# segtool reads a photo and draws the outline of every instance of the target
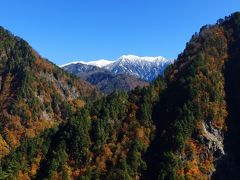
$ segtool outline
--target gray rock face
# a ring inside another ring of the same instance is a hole
[[[202,123],[203,129],[203,133],[204,131],[203,137],[204,135],[207,144],[210,151],[217,152],[221,153],[220,154],[220,156],[225,154],[224,150],[223,139],[224,139],[222,133],[220,131],[213,127],[214,126],[210,123],[208,124],[205,122]]]

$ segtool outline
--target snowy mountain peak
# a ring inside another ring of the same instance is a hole
[[[107,69],[116,74],[129,74],[137,76],[147,81],[151,81],[155,79],[157,76],[162,75],[166,67],[172,63],[173,63],[173,60],[169,60],[161,56],[153,57],[141,57],[133,55],[122,55],[118,60],[113,63],[109,64],[103,68]]]

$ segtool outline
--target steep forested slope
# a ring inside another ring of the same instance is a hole
[[[178,58],[178,60],[166,73],[165,80],[168,86],[160,96],[160,101],[156,108],[158,109],[154,115],[157,128],[156,133],[156,137],[151,146],[147,155],[148,159],[149,169],[146,173],[146,177],[165,179],[206,179],[210,178],[225,179],[239,179],[239,147],[238,134],[240,130],[238,120],[239,116],[238,109],[238,88],[239,80],[237,72],[239,72],[239,51],[240,13],[236,13],[224,19],[219,20],[217,24],[213,26],[203,26],[199,33],[194,35],[184,51]]]
[[[7,153],[18,145],[22,138],[30,138],[35,136],[39,132],[46,128],[52,127],[53,125],[65,120],[74,107],[78,108],[83,106],[86,100],[94,99],[98,93],[96,89],[87,83],[69,75],[59,68],[46,60],[42,59],[25,41],[20,38],[14,36],[9,32],[2,28],[0,28],[0,145],[0,157]]]
[[[224,66],[227,56],[227,40],[224,34],[223,26],[217,25],[215,26],[207,26],[202,28],[199,34],[194,35],[183,53],[178,57],[178,62],[168,69],[166,77],[167,88],[163,94],[157,108],[158,110],[155,115],[157,126],[157,136],[150,149],[149,162],[151,166],[150,170],[147,174],[152,178],[169,179],[186,178],[195,179],[200,177],[204,179],[209,177],[215,170],[215,162],[224,155],[223,135],[226,130],[225,120],[227,116],[227,109],[225,100],[224,81]]]
[[[0,173],[2,179],[11,179],[15,177],[23,179],[31,178],[42,179],[72,179],[76,178],[85,179],[211,179],[239,179],[240,162],[239,125],[239,101],[240,43],[240,13],[235,13],[223,20],[219,20],[217,24],[212,26],[205,26],[193,36],[183,53],[179,55],[178,60],[166,70],[164,78],[159,78],[148,87],[137,89],[128,93],[115,93],[89,104],[84,108],[77,111],[69,116],[68,121],[55,128],[49,129],[36,138],[22,142],[21,146],[2,159]]]
[[[220,21],[223,26],[225,30],[225,35],[228,41],[228,45],[227,52],[228,56],[224,68],[225,90],[227,107],[228,115],[226,121],[227,130],[224,135],[224,145],[225,155],[217,164],[217,168],[215,173],[213,177],[216,179],[240,179],[240,143],[239,139],[240,133],[240,113],[239,109],[240,105],[240,53],[240,13],[235,13],[233,16],[227,17],[225,21],[222,18]]]

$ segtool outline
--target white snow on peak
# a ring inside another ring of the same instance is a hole
[[[106,59],[101,59],[101,60],[86,62],[82,61],[80,62],[84,64],[96,66],[101,68],[110,64],[114,62],[115,61],[104,60]]]
[[[115,61],[104,60],[106,59],[99,59],[101,60],[92,61],[86,62],[88,61],[76,61],[61,65],[59,67],[63,68],[63,67],[74,64],[80,64],[78,63],[89,65],[96,66],[101,68],[110,64],[114,62]]]

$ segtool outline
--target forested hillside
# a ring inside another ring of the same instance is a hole
[[[99,93],[95,88],[87,83],[69,75],[59,68],[48,61],[41,58],[25,41],[18,37],[13,36],[10,32],[0,27],[0,157],[6,154],[19,145],[19,143],[22,139],[31,138],[45,129],[56,125],[65,120],[70,115],[69,113],[83,106],[85,102],[96,98]]]
[[[167,69],[164,77],[160,77],[148,87],[138,88],[128,93],[113,93],[96,101],[87,103],[84,108],[78,108],[61,118],[65,120],[58,126],[46,130],[38,136],[29,140],[22,141],[19,147],[1,160],[0,179],[115,179],[240,179],[240,143],[239,139],[240,131],[239,115],[240,69],[240,13],[235,13],[230,16],[220,20],[214,25],[209,25],[202,27],[199,33],[195,33],[187,44],[185,50],[179,56],[176,62]],[[8,111],[7,115],[15,111]],[[10,96],[15,95],[13,90]]]
[[[146,163],[143,159],[142,155],[146,152],[147,148],[151,142],[152,134],[155,128],[152,120],[151,113],[153,105],[158,101],[158,96],[159,92],[165,85],[160,79],[154,83],[150,88],[137,89],[129,94],[125,93],[120,93],[112,94],[93,103],[88,104],[85,108],[80,110],[69,119],[67,123],[63,123],[58,127],[47,130],[40,136],[29,141],[24,141],[18,149],[2,160],[2,177],[11,179],[15,177],[24,179],[31,178],[44,179],[42,178],[53,179],[64,179],[75,178],[79,176],[83,178],[91,178],[123,179],[140,176],[146,167]]]

